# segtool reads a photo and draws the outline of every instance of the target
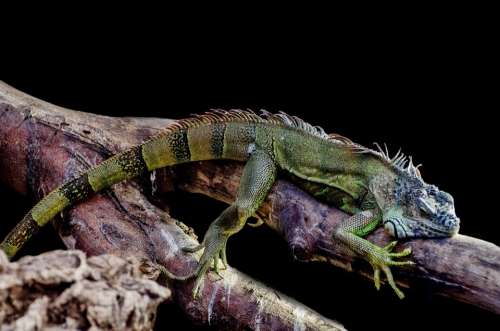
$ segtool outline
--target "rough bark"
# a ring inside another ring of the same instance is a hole
[[[411,258],[417,265],[412,268],[392,268],[399,286],[408,287],[418,283],[432,289],[435,294],[441,295],[500,314],[500,247],[482,240],[462,235],[458,235],[448,239],[413,240],[398,244],[395,251],[411,246],[412,252]],[[303,261],[324,261],[347,270],[357,272],[372,280],[372,271],[369,265],[347,254],[330,239],[335,229],[348,215],[337,209],[320,202],[287,181],[278,180],[260,210],[267,225],[274,229],[286,239],[291,250],[296,258]],[[195,165],[188,165],[177,169],[176,181],[178,188],[191,192],[201,193],[228,203],[234,199],[243,165],[235,163],[203,162]],[[382,246],[394,240],[380,228],[366,238],[372,242]]]
[[[75,174],[115,153],[138,143],[166,126],[171,121],[159,119],[114,118],[67,110],[30,97],[0,82],[0,179],[19,193],[31,195],[39,198]],[[167,213],[150,203],[139,184],[140,180],[133,182],[121,183],[104,193],[97,195],[73,208],[64,214],[64,222],[55,222],[66,247],[81,249],[89,255],[109,253],[124,257],[131,256],[148,259],[161,264],[177,274],[187,274],[196,267],[196,256],[182,253],[179,247],[196,245],[197,241],[188,227],[170,217]],[[291,330],[329,330],[344,329],[340,324],[324,317],[284,295],[280,294],[232,268],[222,271],[222,281],[211,273],[205,278],[201,299],[195,301],[191,299],[192,282],[177,282],[171,285],[173,300],[197,323],[209,323],[226,329]]]
[[[87,258],[83,252],[75,250],[71,251],[54,251],[33,257],[28,255],[17,262],[8,262],[6,255],[0,250],[0,328],[5,331],[12,330],[80,330],[85,329],[96,330],[151,330],[154,324],[157,306],[170,296],[170,290],[150,279],[141,270],[142,264],[139,260],[131,258],[126,260],[113,255],[103,255]]]

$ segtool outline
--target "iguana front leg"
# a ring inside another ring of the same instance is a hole
[[[352,216],[343,222],[334,234],[334,238],[340,241],[352,251],[370,263],[374,271],[374,281],[377,291],[380,287],[380,271],[382,270],[385,274],[388,282],[400,299],[404,298],[404,293],[396,286],[389,266],[413,265],[414,263],[410,261],[394,261],[393,258],[406,256],[411,254],[411,249],[407,248],[400,252],[391,252],[396,244],[396,240],[384,247],[379,247],[364,239],[362,237],[373,231],[380,222],[381,216],[377,209],[372,210],[366,210]]]
[[[221,214],[210,226],[206,233],[202,243],[197,247],[193,248],[185,248],[184,251],[193,252],[202,248],[206,249],[205,250],[200,260],[196,273],[196,279],[193,291],[193,297],[197,296],[204,275],[211,265],[213,261],[215,271],[218,272],[218,264],[220,258],[226,266],[227,265],[226,254],[226,244],[229,237],[242,229],[248,218],[254,214],[267,195],[268,192],[275,180],[277,169],[276,165],[272,158],[266,153],[257,149],[251,155],[244,168],[235,202],[221,213]]]

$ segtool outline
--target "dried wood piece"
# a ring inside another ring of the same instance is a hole
[[[136,259],[130,258],[126,260],[113,255],[101,255],[87,259],[84,252],[73,250],[71,251],[53,251],[33,257],[28,255],[17,262],[9,263],[4,253],[0,250],[0,329],[5,330],[75,330],[79,329],[106,330],[150,330],[154,325],[157,307],[163,301],[170,297],[170,290],[158,284],[140,271],[142,263]]]

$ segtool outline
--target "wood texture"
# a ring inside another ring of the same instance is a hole
[[[142,262],[132,257],[125,259],[112,255],[103,255],[87,258],[83,252],[74,250],[53,251],[35,256],[26,256],[15,262],[9,262],[4,252],[0,250],[0,326],[3,331],[15,330],[31,331],[42,330],[119,330],[142,331],[151,330],[154,324],[158,305],[170,297],[170,290],[160,285],[142,272]]]
[[[500,247],[482,240],[462,235],[458,235],[449,239],[413,240],[399,243],[395,251],[411,246],[412,252],[411,258],[417,265],[411,268],[391,268],[399,285],[407,287],[417,283],[424,284],[435,293],[500,314]],[[286,181],[278,179],[260,211],[267,225],[274,229],[284,237],[297,259],[305,261],[324,261],[347,270],[361,273],[371,280],[372,272],[370,265],[350,256],[340,249],[330,238],[335,229],[348,215],[337,209],[319,202],[303,191]],[[201,193],[228,203],[234,199],[243,165],[229,162],[225,163],[203,162],[179,168],[176,181],[179,188],[191,192]],[[380,228],[366,238],[377,245],[384,245],[393,240]]]
[[[66,110],[31,98],[1,83],[0,88],[0,173],[3,181],[19,192],[40,196],[75,173],[113,153],[134,145],[167,125],[171,121],[162,119],[113,118]],[[192,257],[179,253],[179,247],[196,242],[186,227],[150,203],[135,183],[118,184],[106,195],[99,195],[67,212],[65,225],[60,227],[60,232],[67,246],[81,249],[91,254],[110,252],[118,254],[133,254],[156,260],[179,274],[185,274],[195,266],[196,262]],[[396,278],[402,287],[425,283],[435,293],[500,314],[500,247],[478,239],[459,235],[450,239],[406,241],[398,249],[409,246],[413,249],[412,259],[417,263],[416,267],[404,269],[392,268]],[[211,273],[205,285],[203,301],[195,302],[189,299],[190,284],[175,284],[173,289],[177,302],[194,320],[206,323],[264,329],[276,322],[293,329],[299,315],[306,329],[324,325],[340,328],[337,324],[284,297],[274,301],[272,291],[231,268],[226,273],[221,283]],[[330,239],[332,231],[347,216],[336,209],[319,202],[288,182],[279,179],[261,210],[268,225],[282,235],[297,258],[306,261],[323,261],[371,277],[370,267],[364,262],[345,254]],[[242,166],[234,162],[200,162],[177,167],[174,174],[177,188],[203,194],[229,203],[234,198]],[[386,243],[391,239],[380,229],[367,238],[378,244]],[[156,184],[159,188],[172,185],[159,179]],[[273,314],[283,308],[285,312],[280,315]],[[258,290],[247,290],[253,284]],[[281,316],[278,322],[272,319],[276,316]]]
[[[64,109],[28,96],[0,82],[0,180],[21,194],[32,195],[38,199],[75,174],[115,153],[138,143],[166,126],[171,121],[160,119],[113,118]],[[142,190],[141,181],[149,181],[149,177],[133,182],[121,183],[104,193],[95,196],[64,213],[64,222],[55,222],[66,247],[80,249],[90,255],[109,253],[125,257],[131,255],[160,263],[177,274],[187,274],[196,267],[196,256],[180,252],[180,247],[196,245],[197,241],[187,227],[150,202]],[[191,300],[192,282],[176,282],[170,285],[175,303],[179,305],[194,322],[215,325],[221,329],[288,330],[342,330],[342,325],[319,314],[288,297],[256,281],[233,268],[222,271],[222,281],[211,272],[205,279],[201,300]]]

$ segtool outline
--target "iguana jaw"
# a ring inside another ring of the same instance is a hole
[[[455,216],[449,215],[447,221],[439,220],[439,223],[430,219],[419,217],[408,217],[404,215],[401,208],[393,207],[383,215],[383,224],[386,231],[394,237],[399,238],[435,238],[450,237],[458,233],[459,229],[459,219]]]

